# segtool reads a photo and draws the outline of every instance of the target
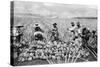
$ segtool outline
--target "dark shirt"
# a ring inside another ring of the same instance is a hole
[[[44,32],[40,27],[35,27],[35,31],[39,31]]]

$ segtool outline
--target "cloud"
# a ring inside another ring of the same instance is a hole
[[[97,7],[96,6],[92,6],[88,5],[90,6],[84,5],[80,5],[66,4],[67,5],[63,4],[65,5],[61,4],[49,3],[45,2],[47,3],[35,2],[27,2],[21,1],[23,2],[19,1],[15,1],[14,4],[15,2],[14,7],[14,13],[25,13],[38,14],[46,16],[49,15],[56,15],[63,18],[70,17],[96,17],[97,15]]]
[[[48,6],[55,6],[55,4],[54,3],[50,3],[47,2],[43,3],[43,5]]]

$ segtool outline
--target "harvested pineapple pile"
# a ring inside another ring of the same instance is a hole
[[[53,42],[43,43],[45,44],[42,43],[41,45],[41,42],[38,42],[30,44],[31,45],[27,48],[25,48],[21,49],[21,53],[19,54],[18,61],[23,61],[21,62],[26,61],[28,61],[36,59],[46,59],[50,64],[53,63],[61,63],[72,62],[76,62],[77,59],[82,57],[83,55],[85,57],[89,55],[89,52],[88,52],[81,47],[81,44],[83,43],[77,44],[73,43],[75,42],[66,43],[58,42],[58,44],[55,40],[55,42],[51,43]]]

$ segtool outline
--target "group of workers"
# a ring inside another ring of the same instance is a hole
[[[95,30],[91,31],[87,28],[86,27],[82,27],[80,24],[80,22],[77,22],[76,24],[73,22],[71,22],[71,27],[67,29],[68,33],[70,33],[71,37],[70,35],[70,41],[71,41],[69,45],[70,47],[70,44],[75,45],[75,44],[80,47],[81,45],[84,49],[85,47],[84,43],[85,44],[88,43],[88,42],[90,38],[91,35],[94,39],[95,38],[96,32]],[[50,42],[47,43],[50,44],[54,44],[55,46],[55,43],[57,47],[57,44],[61,43],[59,44],[65,44],[63,43],[68,44],[64,42],[65,41],[60,40],[59,35],[57,24],[58,23],[54,23],[53,25],[53,29],[51,31]],[[38,23],[35,24],[34,33],[32,33],[34,36],[34,41],[42,41],[47,39],[44,37],[45,30],[44,30],[40,27]],[[11,38],[12,37],[11,39],[14,41],[16,42],[14,43],[20,43],[21,41],[21,37],[23,36],[23,32],[21,32],[21,28],[24,28],[24,26],[15,26],[17,27],[13,27],[12,32]],[[23,47],[22,48],[23,50]]]

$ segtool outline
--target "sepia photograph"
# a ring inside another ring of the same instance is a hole
[[[93,62],[98,60],[98,37],[98,31],[97,27],[98,21],[98,10],[97,6],[93,5],[72,4],[54,3],[44,2],[18,1],[11,1],[10,4],[10,64],[13,66],[18,66],[35,65],[54,64],[76,63],[81,62]]]

